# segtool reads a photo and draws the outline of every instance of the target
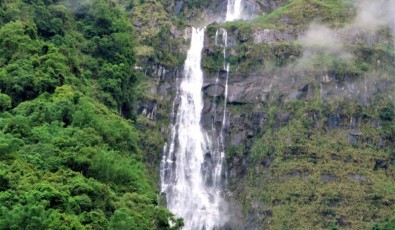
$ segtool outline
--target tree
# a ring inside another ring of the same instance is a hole
[[[0,111],[5,111],[7,109],[11,108],[11,98],[6,94],[1,94],[0,92]]]

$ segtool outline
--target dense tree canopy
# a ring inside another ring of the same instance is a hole
[[[0,61],[0,229],[176,229],[169,225],[169,220],[175,218],[165,209],[158,206],[155,186],[149,178],[138,145],[139,138],[132,121],[127,119],[132,117],[133,89],[138,76],[133,67],[135,60],[132,28],[123,11],[105,0],[80,1],[33,0],[0,1],[0,42],[1,46]]]

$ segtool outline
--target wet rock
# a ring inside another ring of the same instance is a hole
[[[160,94],[164,95],[168,95],[167,94],[172,88],[172,86],[167,82],[163,83],[162,83],[159,88]]]
[[[222,118],[224,110],[223,104],[218,105],[218,103],[215,110],[215,111],[217,118],[216,122],[217,121],[222,121]]]
[[[283,4],[283,1],[275,1],[271,0],[259,1],[255,0],[253,1],[257,6],[254,7],[260,7],[261,11],[265,13],[268,13],[273,11],[279,7]]]
[[[336,128],[340,126],[341,118],[340,120],[340,115],[338,114],[331,114],[330,116],[329,114],[328,120],[328,124],[327,125],[329,129],[331,129]]]
[[[257,130],[257,128],[263,128],[268,118],[268,115],[264,112],[254,112],[253,114],[252,112],[251,118],[248,120],[252,120],[253,127]]]
[[[291,115],[289,112],[284,112],[286,113],[280,113],[276,115],[277,124],[275,124],[279,127],[286,125],[287,125],[290,119]]]
[[[350,132],[349,135],[348,140],[349,144],[357,144],[359,140],[360,140],[363,133],[362,132],[357,130],[354,130]]]
[[[272,162],[270,158],[267,156],[265,156],[261,162],[261,164],[265,169],[269,169],[270,166]]]
[[[236,146],[240,146],[238,145],[242,144],[243,140],[245,139],[244,137],[244,133],[240,132],[238,132],[231,135],[230,145]]]
[[[327,74],[326,74],[322,76],[321,81],[323,83],[328,83],[332,81],[331,77]]]
[[[366,177],[362,175],[358,174],[351,173],[347,175],[348,178],[355,181],[359,181],[361,182],[366,181]]]
[[[298,171],[293,171],[295,172],[290,172],[286,174],[283,177],[282,175],[282,179],[286,180],[290,180],[289,179],[297,177],[297,178],[306,177],[307,175],[307,173],[306,172]]]
[[[221,69],[220,71],[219,69],[219,78],[224,79],[222,80],[226,80],[226,78],[228,74],[228,73],[225,69]]]
[[[331,174],[322,174],[321,177],[322,182],[330,182],[335,181],[336,177],[335,175]]]
[[[254,40],[253,38],[255,44],[264,43],[270,43],[282,41],[291,41],[295,39],[297,37],[292,34],[293,33],[287,32],[282,32],[277,30],[273,30],[265,29],[264,30],[260,30],[255,32],[253,36]]]
[[[370,46],[371,46],[378,43],[383,42],[383,38],[385,41],[385,38],[378,33],[365,32],[356,30],[352,31],[342,32],[341,31],[337,32],[342,38],[342,39],[346,40],[350,43],[354,44],[359,43],[364,43]]]
[[[308,161],[314,164],[317,164],[319,159],[318,155],[316,153],[313,153],[309,154],[309,156]]]
[[[214,46],[207,45],[206,47],[205,45],[204,52],[207,56],[212,56],[216,54],[216,50]]]
[[[312,98],[314,97],[314,85],[312,83],[308,83],[308,84],[303,85],[299,87],[299,91],[302,92],[302,93],[301,97]]]
[[[273,199],[272,202],[273,205],[276,206],[277,206],[281,204],[281,200],[277,199]]]
[[[288,94],[288,95],[284,101],[284,102],[288,102],[293,101],[297,99],[301,99],[303,95],[303,93],[299,91],[293,91],[289,93]]]
[[[150,119],[154,119],[156,118],[157,106],[157,102],[155,101],[145,101],[141,103],[137,111],[137,114],[141,114],[146,116],[146,117]]]
[[[227,43],[228,47],[235,47],[233,46],[237,45],[237,40],[233,33],[228,33],[228,38]]]
[[[231,130],[236,130],[238,131],[233,131],[230,135],[230,140],[235,139],[239,139],[237,138],[233,138],[233,135],[239,135],[241,131],[243,131],[245,128],[245,122],[246,116],[244,115],[237,115],[239,116],[231,117],[230,120],[230,126]],[[230,142],[229,144],[231,144]]]
[[[263,215],[268,217],[272,217],[273,216],[273,212],[270,210],[264,210],[260,213]]]
[[[250,40],[250,36],[247,34],[240,34],[240,37],[239,38],[241,42],[248,42],[246,41]]]
[[[133,21],[133,25],[137,27],[141,27],[142,25],[142,20],[141,19],[137,19]]]
[[[157,95],[158,91],[157,86],[155,85],[151,87],[150,92],[152,95]]]
[[[168,117],[164,115],[158,112],[157,112],[154,119],[159,121],[162,120],[166,119]]]
[[[245,163],[243,159],[242,158],[238,156],[233,156],[229,165],[229,177],[232,178],[239,178],[243,175],[245,171],[245,166],[244,168]]]
[[[206,88],[211,85],[214,85],[218,83],[216,79],[217,78],[213,78],[215,77],[205,75],[203,81],[202,89],[204,90]]]
[[[211,114],[207,113],[203,113],[201,119],[201,123],[204,129],[206,130],[210,130],[212,126],[213,122],[213,116]]]
[[[305,84],[303,85],[302,85],[299,87],[299,91],[303,92],[307,92],[309,88],[309,84]]]
[[[206,113],[210,111],[212,107],[212,105],[211,100],[206,100],[208,99],[204,100],[203,113]]]
[[[245,103],[245,101],[243,99],[243,98],[245,95],[245,88],[243,85],[235,84],[230,86],[229,85],[229,89],[228,102],[231,103]]]
[[[204,91],[206,95],[210,97],[214,97],[223,96],[224,94],[225,89],[224,86],[223,86],[219,84],[212,84],[214,85],[209,85]]]
[[[246,79],[241,79],[236,82],[231,82],[228,87],[228,103],[239,104],[248,104],[262,102],[266,100],[267,94],[271,92],[272,88],[272,84],[270,84],[269,80],[264,78],[260,76],[250,77]]]
[[[337,218],[336,217],[336,222],[337,222],[339,226],[344,228],[345,227],[351,226],[350,220],[349,222],[348,220],[345,216],[341,216]]]
[[[183,0],[179,0],[181,1],[177,1],[174,7],[174,11],[177,16],[180,12],[182,8],[183,4]]]
[[[388,160],[376,160],[374,168],[375,172],[376,171],[380,169],[387,169],[389,165],[390,161]]]
[[[384,146],[385,148],[385,144],[386,144],[384,139],[380,137],[380,139],[379,137],[376,143],[376,147],[379,149],[383,148]]]
[[[180,38],[182,35],[182,31],[178,30],[177,27],[173,26],[172,26],[170,30],[170,32],[173,38]]]
[[[360,131],[358,130],[354,130],[349,133],[349,134],[354,136],[358,136],[358,137],[363,135],[364,134]]]
[[[177,75],[178,69],[176,68],[167,68],[164,72],[162,76],[163,77],[168,79],[171,78],[175,78]]]
[[[190,40],[192,36],[192,27],[186,27],[183,32],[183,39],[186,40]]]
[[[360,117],[350,116],[350,128],[354,129],[355,130],[356,130],[358,126],[361,122],[361,118]],[[362,131],[361,133],[360,137],[362,135]],[[358,132],[360,132],[359,130]]]

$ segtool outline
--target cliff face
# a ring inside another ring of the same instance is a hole
[[[393,114],[393,91],[394,83],[392,67],[382,65],[383,55],[371,63],[371,70],[357,74],[352,72],[340,73],[336,68],[324,64],[301,70],[294,62],[270,69],[264,67],[275,57],[277,49],[283,49],[284,55],[295,56],[295,61],[302,57],[306,50],[291,43],[304,34],[295,36],[288,33],[266,30],[266,34],[282,34],[279,36],[265,37],[265,46],[273,52],[265,57],[265,53],[257,55],[252,53],[261,46],[262,32],[254,32],[249,42],[235,32],[233,45],[228,52],[240,60],[229,81],[228,105],[226,131],[229,187],[228,194],[230,202],[235,202],[244,214],[244,229],[269,228],[277,229],[288,228],[328,228],[332,226],[348,229],[368,228],[372,222],[384,222],[392,216],[394,196],[393,191],[380,188],[380,186],[393,186],[393,130],[393,119],[386,115]],[[220,69],[219,73],[207,73],[205,91],[205,107],[203,125],[210,127],[213,118],[222,118],[223,107],[214,105],[215,101],[222,100],[224,96],[225,78]],[[390,41],[380,40],[380,35],[358,35],[349,35],[348,40],[353,41],[358,40],[355,53],[360,56],[359,49],[373,49]],[[252,72],[241,73],[241,65],[257,57],[263,58],[245,69]],[[251,53],[243,58],[241,46],[250,46]],[[212,45],[208,41],[206,58],[211,58]],[[365,53],[358,58],[369,59]],[[214,120],[218,127],[222,120]],[[221,79],[219,83],[214,82],[217,76]],[[213,88],[217,89],[217,93],[212,93]]]
[[[312,229],[319,228],[364,229],[382,226],[394,218],[393,211],[395,207],[394,160],[395,119],[394,110],[394,25],[386,17],[379,22],[367,25],[361,16],[369,9],[374,15],[376,7],[394,7],[388,0],[378,6],[350,5],[341,1],[249,1],[249,9],[258,15],[265,14],[249,21],[229,23],[212,23],[207,28],[202,64],[205,74],[202,126],[217,133],[224,130],[226,144],[227,172],[228,186],[226,196],[235,221],[230,221],[228,227],[232,229]],[[182,66],[180,61],[171,65],[143,63],[142,68],[152,70],[141,87],[150,92],[140,97],[140,123],[146,130],[147,138],[145,143],[155,155],[150,158],[151,162],[158,163],[161,147],[167,138],[171,112],[178,102],[173,100],[179,80],[182,76]],[[223,12],[226,1],[214,1],[198,7],[185,8],[186,2],[180,1],[173,4],[173,12],[200,19]],[[189,31],[188,26],[179,26],[170,34],[180,39],[178,52],[184,53]],[[226,29],[228,36],[226,54],[224,58],[222,38],[215,34],[221,29]],[[230,63],[228,84],[224,63]],[[227,109],[224,109],[225,90],[228,86]],[[223,128],[222,123],[224,112],[228,120]]]

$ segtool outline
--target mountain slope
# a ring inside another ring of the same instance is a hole
[[[178,225],[171,227],[168,221],[174,217],[164,208],[158,207],[156,182],[150,178],[144,161],[145,157],[139,146],[139,135],[129,118],[133,118],[133,101],[138,74],[134,69],[135,60],[132,27],[123,9],[106,1],[37,1],[0,1],[0,41],[1,45],[0,65],[0,229],[177,229]]]

